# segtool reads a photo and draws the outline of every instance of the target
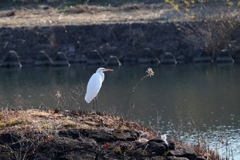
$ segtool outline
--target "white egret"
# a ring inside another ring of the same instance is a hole
[[[97,96],[99,92],[105,77],[103,72],[108,71],[113,71],[113,69],[98,68],[96,72],[96,73],[93,74],[89,80],[88,84],[87,85],[87,89],[85,97],[85,101],[88,103],[90,103],[93,99],[93,109],[95,109],[94,104],[94,99],[96,102],[97,108],[97,112],[99,112],[99,109],[97,100]]]

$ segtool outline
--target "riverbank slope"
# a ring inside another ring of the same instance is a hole
[[[164,3],[154,3],[150,4],[140,3],[138,4],[126,4],[115,6],[106,6],[84,5],[69,6],[64,9],[58,9],[47,4],[38,4],[27,6],[12,8],[8,8],[0,10],[0,34],[1,38],[0,45],[0,59],[3,59],[11,50],[15,50],[23,64],[28,63],[32,64],[36,57],[36,54],[40,51],[45,51],[53,60],[58,52],[63,52],[70,61],[82,62],[82,57],[88,57],[92,55],[92,51],[96,50],[106,60],[112,55],[116,56],[120,59],[130,59],[134,61],[141,56],[145,57],[144,49],[149,49],[159,60],[167,52],[171,52],[176,58],[186,62],[191,62],[199,48],[206,50],[208,55],[214,60],[223,49],[228,51],[231,56],[235,59],[239,59],[240,43],[240,29],[238,20],[239,12],[236,5],[229,8],[228,4],[209,5],[199,4],[190,8],[190,13],[194,13],[195,19],[191,19],[191,16],[186,16],[184,9],[184,4],[179,5],[179,11],[173,8],[172,5]],[[221,18],[222,14],[225,17]]]
[[[72,111],[46,110],[30,109],[25,111],[21,110],[15,110],[3,109],[0,113],[0,159],[87,159],[154,159],[177,160],[203,160],[204,158],[213,159],[219,159],[218,155],[206,148],[200,145],[189,145],[175,140],[169,135],[159,133],[155,131],[150,127],[144,127],[135,122],[124,120],[119,117],[112,116],[104,113],[98,114],[94,112]]]

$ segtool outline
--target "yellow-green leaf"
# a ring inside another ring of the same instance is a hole
[[[178,7],[178,5],[172,4],[173,9],[174,9],[178,11],[180,11]]]
[[[185,0],[184,2],[187,6],[188,5],[191,3]]]
[[[234,4],[232,2],[228,2],[228,5],[231,6]]]

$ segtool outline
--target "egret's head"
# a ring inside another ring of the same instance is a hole
[[[115,71],[112,69],[107,69],[100,67],[102,68],[98,68],[96,72],[100,72],[111,71]]]

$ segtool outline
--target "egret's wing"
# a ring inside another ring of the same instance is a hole
[[[98,92],[99,92],[102,85],[102,82],[101,77],[98,73],[94,73],[91,77],[88,83],[87,87],[87,91],[85,97],[86,102],[89,103],[91,102],[93,98],[97,96]]]

